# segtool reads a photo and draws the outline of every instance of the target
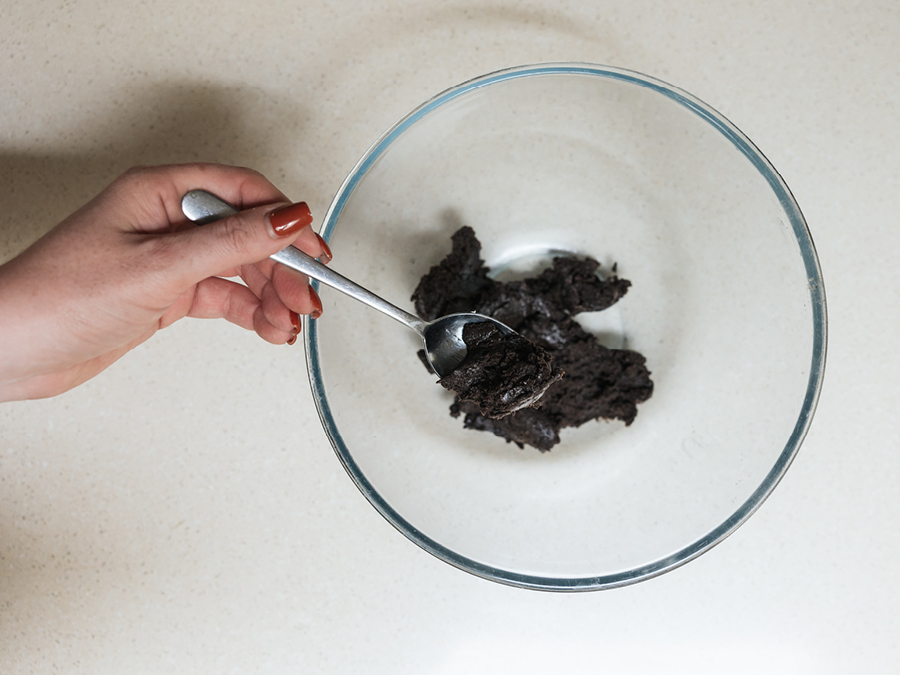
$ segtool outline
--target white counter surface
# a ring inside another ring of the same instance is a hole
[[[685,567],[631,588],[558,596],[503,587],[453,569],[410,544],[376,513],[345,475],[319,424],[306,380],[302,346],[274,347],[222,322],[184,321],[163,332],[87,385],[53,400],[0,405],[0,673],[491,673],[892,673],[900,669],[900,504],[896,487],[900,465],[900,360],[895,337],[900,329],[900,6],[895,2],[526,2],[482,1],[358,3],[349,0],[182,2],[7,0],[0,11],[0,260],[14,255],[131,165],[203,160],[253,166],[322,217],[343,178],[370,144],[397,118],[439,90],[491,70],[538,61],[579,60],[638,70],[684,88],[723,113],[752,139],[782,173],[808,219],[823,269],[829,307],[829,354],[824,390],[811,432],[786,478],[757,514],[724,543]]]

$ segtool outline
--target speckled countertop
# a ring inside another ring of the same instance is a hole
[[[639,70],[686,89],[725,114],[756,143],[785,177],[807,217],[822,263],[829,301],[830,341],[825,387],[813,428],[785,480],[755,516],[723,544],[685,567],[642,584],[608,592],[562,596],[507,588],[461,573],[411,545],[375,512],[346,476],[320,427],[307,384],[302,347],[273,347],[221,322],[185,321],[163,332],[92,382],[55,400],[0,405],[0,669],[1,673],[516,673],[575,672],[805,673],[894,672],[900,665],[900,575],[897,571],[900,368],[894,337],[900,329],[900,226],[900,10],[895,2],[513,2],[481,1],[360,3],[341,0],[235,2],[9,1],[0,8],[0,260],[14,255],[131,165],[203,160],[253,166],[321,217],[344,177],[373,140],[409,109],[448,86],[498,68],[537,61],[580,60]]]

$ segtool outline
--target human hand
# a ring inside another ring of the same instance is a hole
[[[68,390],[93,377],[157,331],[184,317],[222,318],[254,331],[271,344],[293,343],[300,329],[299,314],[320,315],[323,306],[305,276],[269,260],[269,256],[292,243],[310,255],[330,261],[330,250],[309,225],[312,219],[305,204],[293,204],[263,176],[248,169],[202,164],[132,169],[16,258],[0,267],[0,401],[49,397]],[[181,212],[181,197],[197,187],[216,194],[239,209],[239,214],[199,228],[189,223]],[[239,275],[246,285],[222,278]]]

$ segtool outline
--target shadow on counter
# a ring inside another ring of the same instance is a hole
[[[287,101],[280,95],[248,87],[224,87],[194,83],[167,83],[121,91],[116,98],[99,101],[93,110],[73,110],[70,119],[59,125],[61,141],[43,140],[41,150],[0,150],[0,206],[0,263],[12,258],[106,187],[114,178],[132,166],[202,161],[247,166],[262,172],[278,185],[284,182],[291,159],[295,157],[296,138],[303,135],[304,108],[295,101]],[[292,144],[283,143],[285,123],[290,129]]]

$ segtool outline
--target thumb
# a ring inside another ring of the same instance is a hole
[[[181,264],[177,266],[184,277],[184,281],[189,285],[232,268],[261,261],[281,250],[293,241],[302,230],[312,223],[312,215],[305,201],[291,204],[271,204],[241,211],[217,221],[179,232],[175,236],[182,239],[175,248],[181,252]]]

